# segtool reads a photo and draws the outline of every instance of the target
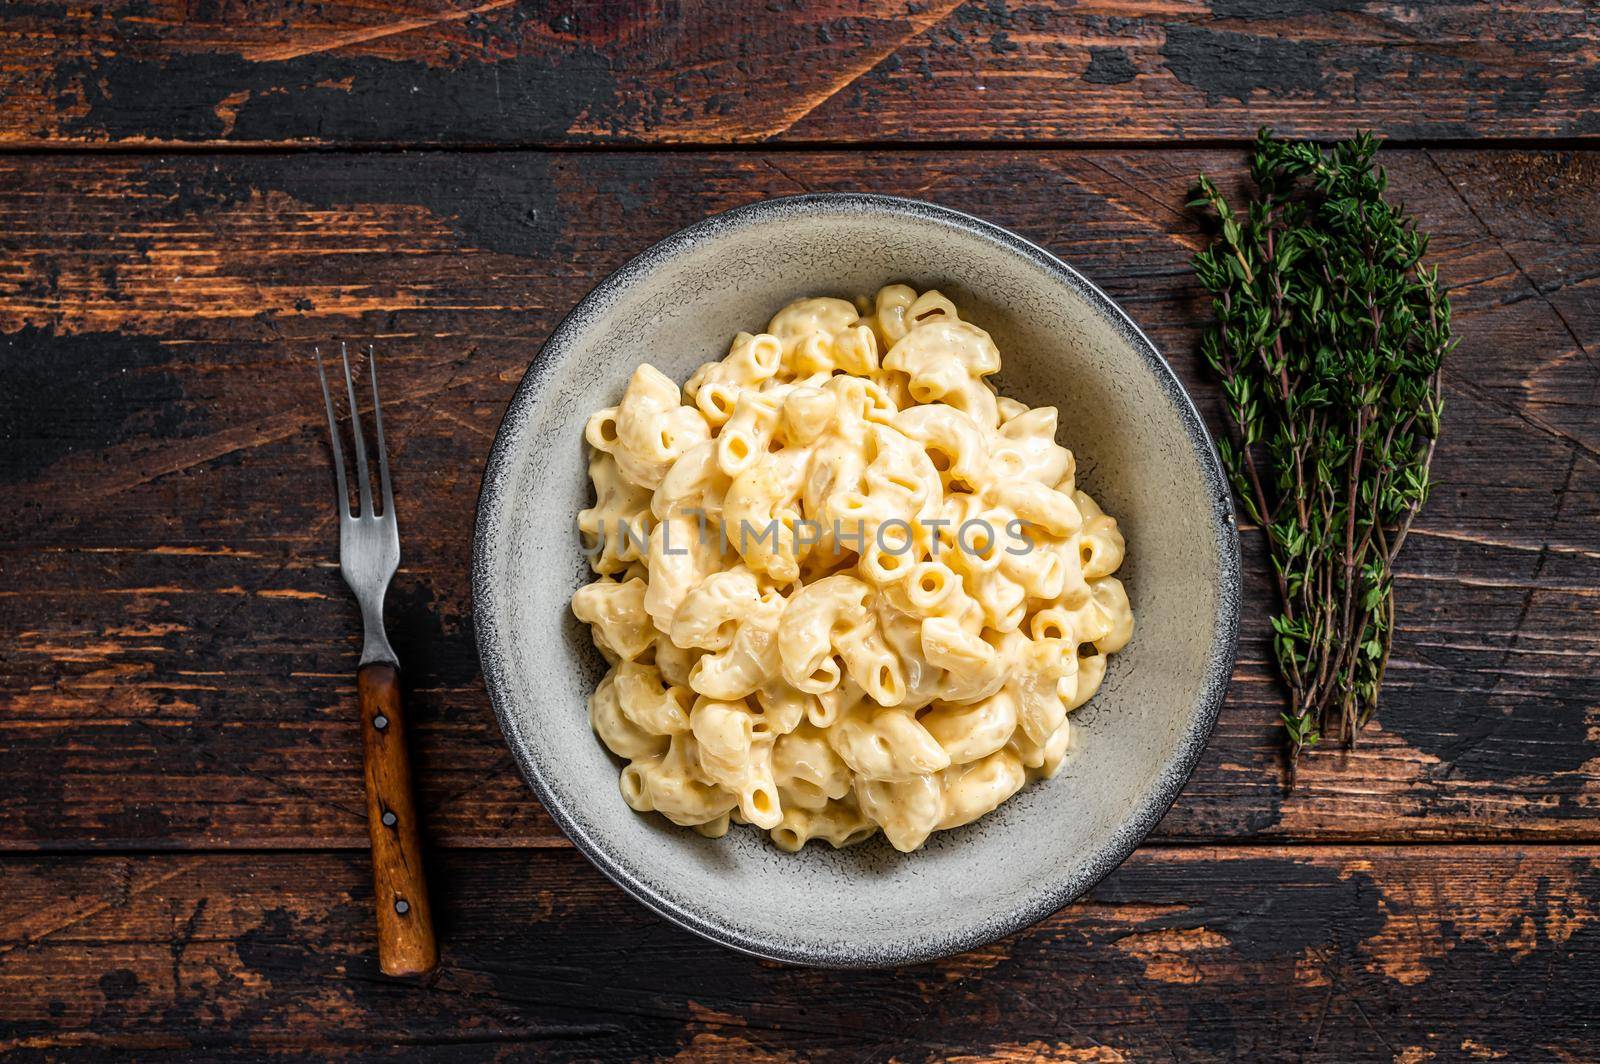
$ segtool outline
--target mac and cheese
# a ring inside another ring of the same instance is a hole
[[[836,298],[803,299],[780,310],[762,334],[739,333],[725,359],[700,366],[682,389],[649,364],[636,369],[620,402],[593,415],[585,428],[596,500],[577,520],[597,580],[576,592],[571,605],[611,667],[590,700],[591,725],[606,747],[625,761],[620,788],[628,804],[716,838],[733,822],[756,824],[788,851],[820,838],[840,848],[881,832],[902,852],[918,848],[932,832],[972,822],[1017,792],[1029,777],[1054,776],[1070,747],[1069,715],[1099,688],[1108,657],[1129,642],[1134,619],[1116,576],[1125,548],[1117,523],[1076,487],[1074,455],[1056,443],[1057,411],[1000,397],[987,378],[1001,368],[997,346],[943,295],[892,284],[858,305]]]

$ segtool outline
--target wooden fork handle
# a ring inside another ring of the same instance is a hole
[[[393,976],[422,975],[437,965],[438,953],[424,875],[419,827],[415,811],[397,668],[389,663],[368,663],[358,670],[358,689],[363,735],[367,807],[374,879],[380,965],[384,973]]]

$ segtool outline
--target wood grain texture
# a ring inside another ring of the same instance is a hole
[[[1264,123],[1298,135],[1343,135],[1360,126],[1406,138],[1593,137],[1600,133],[1600,52],[1594,8],[1582,0],[1404,3],[1382,0],[1212,0],[1198,3],[1047,0],[816,0],[762,4],[672,3],[391,0],[382,4],[275,0],[245,5],[179,0],[109,0],[91,5],[32,0],[0,11],[0,141],[15,145],[290,144],[513,145],[593,143],[1068,141],[1246,137]]]
[[[349,715],[360,624],[338,574],[322,415],[309,349],[339,337],[380,346],[405,560],[390,597],[389,632],[406,669],[422,818],[439,843],[566,846],[515,773],[479,680],[469,618],[468,553],[479,474],[501,411],[541,339],[597,279],[654,240],[709,213],[772,194],[863,187],[932,199],[1011,226],[1082,268],[1147,330],[1209,414],[1216,397],[1193,352],[1204,307],[1187,265],[1201,232],[1182,205],[1195,172],[1239,173],[1235,151],[601,154],[0,157],[0,371],[21,401],[0,405],[0,472],[8,505],[0,514],[0,745],[0,848],[366,847],[360,765]],[[1435,468],[1440,485],[1398,567],[1400,629],[1381,721],[1355,753],[1312,757],[1292,798],[1284,793],[1263,605],[1271,600],[1260,553],[1248,538],[1249,610],[1234,687],[1207,755],[1157,837],[1326,840],[1539,839],[1600,842],[1600,632],[1594,622],[1600,599],[1600,301],[1600,157],[1587,152],[1389,152],[1393,187],[1435,235],[1432,253],[1451,288],[1463,341],[1446,375],[1446,425]]]
[[[381,970],[390,976],[419,976],[430,972],[438,962],[438,951],[426,877],[407,746],[407,728],[397,668],[391,664],[373,661],[359,668],[357,682],[363,748],[367,822],[372,859],[374,905]]]
[[[896,971],[835,973],[788,968],[736,955],[654,918],[571,851],[454,851],[436,863],[445,946],[441,967],[427,988],[381,978],[371,951],[366,867],[358,853],[0,858],[0,1052],[118,1048],[145,1058],[164,1049],[203,1058],[312,1049],[326,1056],[412,1057],[429,1047],[454,1059],[503,1059],[515,1049],[555,1060],[691,1060],[1320,1061],[1591,1060],[1600,986],[1600,850],[1507,847],[1143,849],[1083,900],[1031,929],[961,957]]]

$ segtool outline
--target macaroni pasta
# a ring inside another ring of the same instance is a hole
[[[803,299],[782,309],[760,334],[739,333],[725,358],[701,366],[681,389],[649,364],[636,369],[619,404],[594,413],[585,429],[596,502],[577,517],[597,580],[576,592],[571,605],[611,667],[589,701],[591,724],[604,745],[626,763],[619,786],[628,805],[716,837],[732,822],[754,824],[791,852],[814,838],[845,847],[880,831],[900,851],[914,851],[934,831],[964,825],[993,810],[1032,778],[1054,776],[1070,748],[1069,714],[1092,696],[1134,625],[1127,596],[1116,576],[1125,549],[1117,523],[1076,487],[1074,456],[1055,442],[1058,411],[1001,397],[987,379],[1001,367],[994,341],[939,293],[892,284],[858,305],[836,298]]]

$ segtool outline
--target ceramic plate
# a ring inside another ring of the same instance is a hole
[[[1240,581],[1238,544],[1228,488],[1203,423],[1167,363],[1128,317],[1097,288],[1057,258],[1005,229],[929,203],[869,195],[814,195],[754,203],[693,225],[644,252],[597,287],[553,332],[510,403],[485,470],[473,553],[476,631],[485,679],[504,734],[526,778],[560,827],[604,873],[659,914],[710,939],[765,958],[826,966],[879,966],[921,961],[974,948],[1027,926],[1083,894],[1127,857],[1167,810],[1202,752],[1225,692],[1234,659]],[[582,430],[591,411],[616,403],[635,365],[647,360],[681,383],[700,363],[722,357],[736,331],[760,329],[775,311],[798,296],[869,294],[891,281],[941,290],[995,338],[1004,359],[1000,390],[1031,405],[1056,405],[1062,413],[1059,441],[1078,455],[1079,483],[1119,520],[1129,543],[1123,579],[1137,619],[1132,642],[1111,660],[1104,687],[1075,717],[1074,749],[1056,779],[1035,783],[971,826],[935,833],[919,852],[901,855],[880,839],[839,852],[817,842],[790,856],[748,827],[713,841],[626,807],[618,791],[618,764],[588,727],[586,702],[605,666],[567,605],[574,589],[591,579],[576,536],[575,513],[591,503]]]

